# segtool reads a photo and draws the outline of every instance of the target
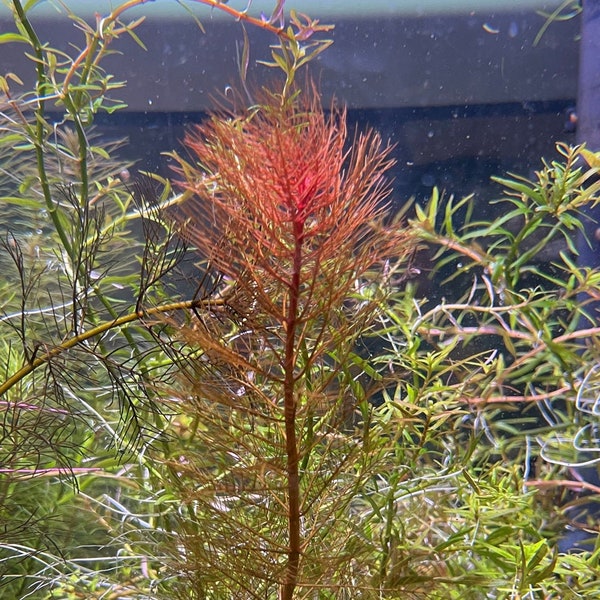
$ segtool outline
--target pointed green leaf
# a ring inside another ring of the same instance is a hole
[[[8,32],[10,33],[6,33],[0,34],[0,44],[18,42],[30,43],[29,39],[23,35],[16,33]]]

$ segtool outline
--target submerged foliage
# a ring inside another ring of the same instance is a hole
[[[558,147],[556,160],[544,161],[533,179],[510,175],[495,180],[503,189],[499,219],[478,221],[475,199],[433,196],[406,224],[388,213],[390,151],[374,131],[348,135],[344,110],[323,111],[315,87],[298,85],[297,69],[329,44],[309,37],[328,28],[295,13],[284,28],[282,2],[275,2],[270,18],[256,19],[221,2],[204,2],[278,35],[272,63],[284,72],[281,85],[264,91],[252,108],[218,111],[187,135],[177,159],[177,196],[169,188],[126,181],[126,166],[89,130],[95,111],[112,107],[105,95],[114,83],[98,66],[108,44],[140,24],[123,22],[124,13],[142,0],[121,4],[94,29],[71,15],[85,35],[86,46],[71,59],[40,43],[27,16],[34,3],[11,2],[17,31],[0,38],[29,44],[38,87],[22,97],[12,92],[19,78],[4,76],[0,128],[0,205],[12,218],[0,245],[0,411],[0,596],[19,598],[224,598],[560,598],[600,596],[594,480],[599,441],[597,430],[600,274],[577,264],[574,236],[582,231],[583,209],[598,202],[597,157],[583,148]],[[439,304],[421,296],[418,252],[428,253],[432,276],[445,297]],[[51,124],[46,113],[50,104],[64,111],[64,121]],[[568,552],[581,537],[588,541],[578,553]]]
[[[302,597],[316,586],[342,588],[350,584],[354,561],[362,562],[357,538],[348,538],[346,510],[363,478],[370,478],[370,456],[362,454],[370,445],[369,392],[353,382],[348,371],[358,337],[372,324],[384,297],[377,294],[371,299],[356,297],[356,285],[378,284],[385,261],[401,261],[411,249],[406,230],[397,225],[386,227],[382,221],[388,189],[382,179],[390,162],[378,136],[372,132],[356,138],[348,152],[344,113],[325,116],[315,91],[307,88],[297,100],[271,96],[244,116],[218,115],[189,135],[185,141],[201,168],[181,161],[187,187],[195,195],[179,206],[187,238],[224,278],[223,288],[216,290],[222,305],[200,318],[197,325],[181,330],[186,340],[201,351],[187,366],[186,395],[179,403],[194,420],[201,448],[189,447],[175,469],[189,481],[185,494],[193,505],[199,534],[186,544],[186,563],[195,589],[227,589],[248,598],[276,595],[280,583],[282,598]],[[251,571],[243,572],[235,564],[239,552],[250,558]],[[360,424],[354,422],[358,406],[365,412]],[[261,522],[260,543],[256,544],[256,521]]]

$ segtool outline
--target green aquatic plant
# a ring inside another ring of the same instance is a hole
[[[545,20],[544,24],[539,30],[532,45],[537,46],[548,29],[548,28],[554,24],[570,20],[580,15],[583,9],[581,0],[564,0],[551,12],[543,10],[537,11]]]
[[[58,4],[83,40],[71,56],[39,39],[32,18],[37,2],[6,2],[14,18],[14,31],[0,33],[0,44],[22,44],[35,74],[35,88],[27,92],[17,74],[5,73],[0,79],[0,189],[3,215],[10,219],[11,229],[3,232],[1,258],[3,278],[1,291],[2,373],[2,521],[3,525],[1,567],[3,593],[21,598],[68,583],[89,598],[93,589],[147,590],[152,581],[130,582],[125,572],[140,561],[140,556],[121,562],[122,548],[100,551],[116,534],[100,514],[112,502],[102,500],[103,491],[85,497],[84,490],[110,488],[110,498],[117,498],[129,486],[115,473],[132,469],[119,466],[132,451],[153,442],[164,428],[165,416],[156,401],[156,385],[173,367],[150,323],[159,314],[196,307],[198,299],[181,299],[176,282],[166,283],[166,274],[174,272],[183,257],[184,246],[173,237],[173,226],[163,211],[173,201],[167,189],[156,194],[129,181],[128,164],[118,159],[117,143],[104,144],[91,129],[96,113],[116,111],[124,105],[112,97],[123,84],[101,69],[102,61],[125,35],[144,46],[135,31],[144,19],[126,21],[127,12],[146,0],[125,1],[92,25]],[[282,2],[275,3],[272,15],[260,19],[219,2],[202,2],[241,21],[274,33],[280,44],[273,47],[273,59],[286,68],[285,76],[291,84],[295,68],[329,45],[309,38],[328,28],[296,12],[286,22]],[[78,527],[67,525],[74,506],[79,508]],[[88,556],[83,550],[85,537],[94,551]],[[106,576],[99,575],[109,560],[113,565]],[[132,228],[142,229],[142,237],[132,234]],[[77,541],[63,533],[71,530]],[[35,499],[43,493],[44,503]]]
[[[594,303],[600,295],[598,272],[576,266],[574,236],[582,230],[583,209],[598,202],[597,164],[585,149],[559,146],[556,159],[545,161],[532,179],[509,174],[495,180],[503,189],[499,219],[478,220],[473,198],[433,197],[406,222],[387,213],[389,149],[375,132],[348,134],[344,109],[324,113],[314,86],[302,83],[297,71],[330,44],[313,36],[328,28],[294,12],[285,23],[282,0],[263,19],[216,0],[201,2],[277,36],[269,64],[283,74],[279,82],[256,94],[254,105],[221,109],[188,135],[177,153],[177,186],[157,177],[133,184],[115,146],[106,146],[91,128],[96,111],[118,108],[109,98],[121,86],[101,69],[102,59],[123,35],[138,38],[142,21],[125,22],[126,12],[144,1],[125,2],[91,26],[69,12],[85,41],[70,57],[39,40],[29,17],[36,3],[11,2],[16,31],[0,34],[0,43],[24,43],[37,76],[35,89],[20,95],[17,75],[3,74],[0,134],[0,203],[15,223],[1,240],[0,391],[0,595],[18,598],[491,598],[597,597],[600,593],[595,522],[569,523],[569,509],[580,502],[573,492],[598,492],[593,483],[577,480],[578,468],[596,454],[598,333]],[[590,545],[576,556],[563,551],[566,527],[580,527],[591,535]],[[422,254],[428,250],[431,276],[445,298],[434,302],[420,293]],[[243,77],[250,65],[247,44],[239,61]],[[51,107],[65,117],[58,124],[46,118]],[[545,264],[539,262],[550,245],[555,250]],[[592,168],[578,166],[581,153]]]

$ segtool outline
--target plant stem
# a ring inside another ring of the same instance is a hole
[[[115,328],[139,321],[150,316],[181,310],[188,310],[198,308],[204,304],[204,300],[191,300],[172,303],[154,307],[146,310],[129,313],[98,325],[69,339],[61,344],[53,347],[25,365],[0,385],[0,397],[7,392],[26,376],[42,365],[48,362],[53,358],[82,343]],[[209,302],[212,307],[220,303],[219,300],[214,299]]]
[[[290,297],[285,324],[286,329],[285,344],[284,373],[284,411],[286,442],[287,469],[288,513],[288,561],[280,600],[292,600],[298,577],[301,545],[300,522],[300,500],[299,461],[296,431],[296,396],[295,392],[296,342],[296,331],[298,323],[298,309],[300,289],[300,276],[302,260],[302,238],[303,222],[294,222],[294,234],[295,242],[292,277],[289,290]]]
[[[36,91],[37,99],[35,137],[32,141],[34,146],[40,183],[48,212],[68,256],[72,258],[73,250],[62,223],[56,206],[52,198],[46,169],[44,143],[44,131],[45,103],[44,98],[47,94],[48,79],[46,73],[42,45],[25,12],[19,0],[13,0],[13,5],[20,23],[27,33],[36,57]]]

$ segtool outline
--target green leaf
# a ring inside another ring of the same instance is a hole
[[[286,73],[290,72],[291,66],[287,62],[284,56],[280,55],[276,51],[272,51],[271,54],[275,65],[278,66]],[[267,64],[269,63],[264,63]]]
[[[11,134],[4,135],[0,137],[0,145],[8,146],[14,149],[18,143],[20,144],[27,139],[22,135],[24,134],[17,133]],[[30,149],[33,147],[29,144],[28,148]]]
[[[498,545],[503,542],[510,539],[515,536],[515,531],[513,527],[506,525],[497,528],[488,535],[486,539],[487,544],[494,545]]]
[[[550,562],[540,570],[532,572],[528,572],[525,577],[524,583],[527,585],[533,586],[538,584],[555,575],[555,570],[558,558],[558,552],[554,551]],[[545,540],[539,541],[546,547],[542,557],[533,564],[531,559],[527,566],[529,571],[533,571],[534,567],[541,562],[542,558],[545,558],[549,549]],[[540,552],[541,548],[537,551]]]
[[[40,205],[39,201],[34,200],[27,198],[11,196],[2,196],[0,199],[0,203],[10,204],[30,208],[39,209]]]
[[[17,42],[26,43],[30,44],[30,40],[26,36],[12,32],[0,34],[0,44]]]
[[[465,539],[467,536],[474,528],[473,526],[469,526],[456,532],[448,537],[445,541],[439,544],[435,548],[435,552],[440,552],[452,546],[457,545],[461,546],[461,542],[464,546]]]
[[[140,24],[145,20],[145,16],[143,16],[138,19],[127,25],[125,29],[130,36],[135,42],[135,43],[145,51],[147,51],[147,48],[143,42],[135,32],[134,29],[136,27]]]
[[[511,190],[521,193],[530,198],[539,200],[540,198],[539,193],[537,193],[535,187],[528,181],[523,182],[518,179],[511,179],[499,177],[492,177],[492,180]]]
[[[415,204],[415,210],[417,218],[419,222],[427,222],[427,216],[426,214],[419,204]]]
[[[23,8],[25,12],[29,11],[44,0],[29,0],[24,4]]]
[[[90,146],[90,151],[98,155],[107,160],[110,160],[110,156],[108,152],[103,148],[100,146]]]
[[[432,226],[435,226],[436,217],[438,212],[438,208],[440,197],[438,188],[434,187],[432,191],[431,197],[428,206],[428,220]]]
[[[527,563],[526,567],[528,572],[533,570],[543,559],[547,555],[549,548],[545,540],[541,539],[536,543],[525,547],[525,554],[527,558]]]

